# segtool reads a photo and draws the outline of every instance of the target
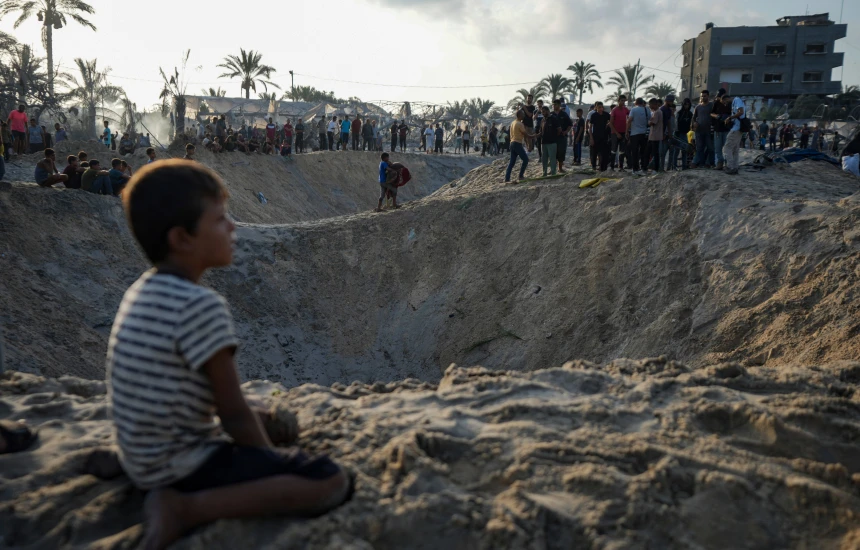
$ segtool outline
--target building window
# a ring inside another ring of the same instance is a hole
[[[752,73],[745,73],[741,75],[741,83],[752,83],[753,81],[753,77]]]
[[[696,87],[701,87],[702,85],[702,77],[701,73],[695,75],[695,83]]]
[[[786,44],[774,44],[766,46],[765,55],[774,55],[778,56],[786,54]]]
[[[754,53],[754,47],[752,46],[745,46],[742,51],[742,55],[753,55]]]
[[[764,73],[763,83],[783,83],[783,73]]]
[[[701,61],[704,59],[705,49],[703,45],[698,47],[697,54],[697,60]]]
[[[688,82],[686,79],[682,79],[682,91],[687,91],[688,87]]]
[[[686,67],[690,65],[690,53],[686,51],[683,55],[683,66]]]
[[[804,54],[826,54],[826,45],[823,43],[816,43],[814,44],[807,44],[805,49]]]
[[[822,82],[823,80],[821,71],[812,71],[810,72],[804,72],[802,82]]]

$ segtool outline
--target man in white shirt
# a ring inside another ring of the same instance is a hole
[[[728,133],[723,150],[723,154],[726,160],[725,174],[737,174],[739,170],[739,149],[743,132],[741,130],[741,121],[746,118],[744,101],[739,97],[734,97],[731,104],[731,114],[728,120],[733,121],[731,129]]]
[[[329,151],[334,151],[334,139],[337,132],[339,132],[337,121],[337,117],[333,115],[328,125],[327,131],[328,147]]]

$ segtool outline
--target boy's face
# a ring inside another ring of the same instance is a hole
[[[227,205],[225,200],[205,200],[203,213],[198,223],[195,234],[190,236],[189,249],[194,251],[201,263],[207,267],[219,267],[231,265],[233,256],[233,244],[235,240],[235,225],[227,213]]]

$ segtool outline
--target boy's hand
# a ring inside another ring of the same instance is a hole
[[[272,447],[271,443],[260,423],[258,416],[254,414],[248,405],[242,393],[233,355],[235,349],[227,347],[220,350],[205,364],[200,368],[209,379],[212,390],[216,408],[223,428],[233,439],[237,444],[242,445],[261,447]]]

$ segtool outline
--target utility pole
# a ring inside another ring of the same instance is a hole
[[[291,77],[291,98],[294,102],[295,101],[294,82],[294,74],[293,70],[290,70],[289,73]]]

